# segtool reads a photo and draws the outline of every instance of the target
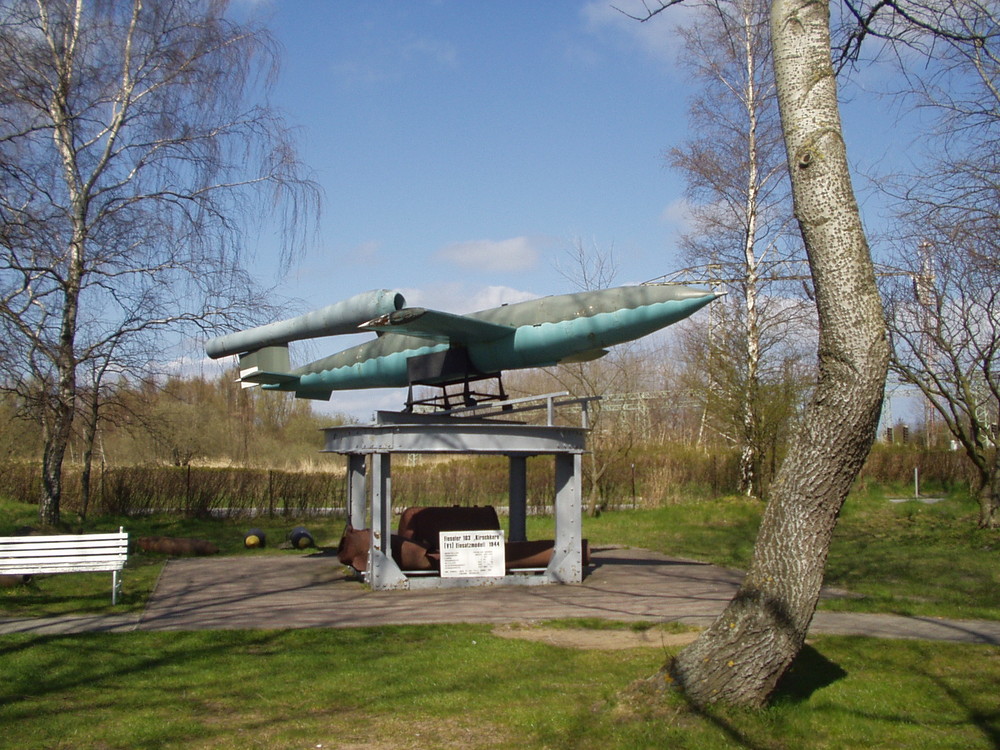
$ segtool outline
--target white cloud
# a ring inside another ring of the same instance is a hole
[[[158,376],[174,376],[184,378],[201,378],[209,380],[213,380],[233,371],[236,359],[232,357],[226,357],[214,360],[204,355],[203,351],[204,341],[189,338],[181,345],[186,352],[166,361],[153,364],[154,370]]]
[[[685,198],[680,198],[668,204],[663,210],[660,215],[661,220],[666,224],[674,229],[680,234],[691,232],[693,215],[691,203]]]
[[[458,53],[456,47],[451,43],[435,39],[425,38],[419,38],[405,44],[401,51],[402,56],[409,61],[415,58],[425,58],[447,67],[454,67],[458,60]]]
[[[445,261],[462,267],[485,272],[518,272],[532,269],[536,266],[539,254],[538,249],[530,238],[522,236],[503,240],[478,240],[454,243],[443,248],[437,253],[437,257]]]
[[[342,86],[346,88],[365,88],[380,84],[390,79],[390,75],[377,66],[366,61],[352,60],[345,60],[330,65],[329,74]]]
[[[376,411],[400,411],[404,406],[407,393],[405,388],[381,389],[365,389],[346,391],[334,391],[329,401],[312,401],[313,410],[323,415],[346,415],[362,423],[371,423]]]
[[[342,86],[349,88],[366,88],[388,83],[396,83],[429,66],[441,68],[455,68],[459,62],[458,48],[447,41],[424,37],[404,40],[387,39],[366,46],[363,52],[350,59],[339,59],[329,65],[330,75]]]
[[[589,31],[596,33],[610,32],[636,46],[646,55],[670,66],[674,65],[682,41],[678,33],[678,28],[693,21],[699,11],[683,3],[671,7],[645,22],[641,22],[635,19],[647,16],[647,10],[642,0],[620,0],[613,5],[603,0],[596,0],[585,5],[582,10],[583,19]],[[652,7],[656,4],[648,3]]]

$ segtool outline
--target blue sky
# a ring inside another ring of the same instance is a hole
[[[579,243],[614,253],[620,265],[619,283],[640,282],[675,269],[673,247],[683,206],[681,181],[664,167],[663,152],[685,136],[686,88],[667,63],[670,50],[643,46],[652,26],[641,27],[604,3],[558,2],[322,2],[275,0],[255,4],[285,49],[274,102],[299,131],[300,154],[326,193],[318,241],[283,283],[282,290],[316,307],[377,286],[403,289],[409,302],[463,312],[513,300],[569,291],[573,286],[557,269],[567,267],[567,250]]]
[[[605,1],[433,0],[369,3],[358,0],[242,0],[236,8],[262,18],[284,48],[273,103],[297,131],[300,156],[324,191],[324,205],[316,241],[279,282],[282,294],[301,300],[301,310],[319,307],[373,288],[402,290],[409,304],[462,312],[573,290],[571,250],[576,244],[614,255],[619,267],[616,284],[638,283],[681,268],[674,246],[686,215],[682,177],[664,167],[664,152],[686,140],[689,82],[676,64],[680,42],[674,26],[690,20],[692,11],[681,6],[644,25],[628,19]],[[400,408],[400,393],[376,394],[336,394],[330,408],[366,418],[374,408]],[[844,111],[850,148],[853,132],[867,136],[887,112],[870,106],[862,95]],[[256,268],[266,286],[279,281],[268,237],[261,240]],[[854,155],[871,163],[884,157],[878,144],[864,137]],[[292,354],[300,359],[327,354],[354,341],[327,340],[319,348]],[[622,0],[619,7],[636,7],[636,0]]]

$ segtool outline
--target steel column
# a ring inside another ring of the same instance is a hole
[[[582,566],[581,471],[582,462],[580,454],[557,454],[555,458],[555,543],[552,559],[545,573],[554,580],[564,583],[581,583],[583,576]]]
[[[391,494],[391,456],[387,453],[374,453],[372,457],[372,486],[371,490],[372,538],[368,569],[370,585],[377,590],[396,588],[406,588],[407,580],[393,560],[391,554],[392,507]]]
[[[576,428],[459,420],[436,421],[416,415],[380,414],[378,424],[343,426],[325,429],[325,451],[348,455],[347,508],[351,523],[357,528],[371,528],[372,541],[365,578],[374,590],[507,584],[520,585],[582,582],[581,528],[581,457],[585,448],[585,428]],[[526,541],[527,490],[526,461],[529,456],[555,455],[556,529],[552,561],[540,575],[512,573],[501,578],[443,578],[436,576],[405,576],[391,557],[392,507],[390,467],[392,454],[489,454],[509,457],[509,541]],[[372,459],[366,476],[365,467],[368,454]]]
[[[526,456],[516,455],[509,457],[509,505],[508,509],[509,525],[509,535],[508,540],[515,542],[526,541],[526,513],[527,497]]]
[[[347,479],[347,521],[353,528],[358,529],[369,528],[366,519],[367,503],[366,456],[362,454],[348,454]]]

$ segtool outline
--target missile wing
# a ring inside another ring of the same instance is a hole
[[[465,346],[493,341],[512,335],[517,329],[509,325],[492,323],[471,317],[421,308],[405,308],[361,324],[360,329],[385,333],[404,334],[439,342],[456,344]]]

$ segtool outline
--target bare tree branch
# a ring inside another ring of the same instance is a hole
[[[9,0],[0,7],[0,282],[0,331],[11,343],[0,388],[37,388],[45,435],[43,521],[58,522],[61,464],[75,412],[78,368],[103,376],[118,369],[110,360],[139,341],[160,341],[167,331],[174,335],[230,321],[251,322],[259,312],[255,286],[245,268],[244,237],[260,222],[274,220],[285,242],[285,259],[304,238],[302,218],[316,213],[319,192],[295,157],[287,127],[276,113],[258,101],[277,63],[274,44],[263,28],[231,22],[225,0],[139,0],[117,3],[88,3],[71,0]]]

